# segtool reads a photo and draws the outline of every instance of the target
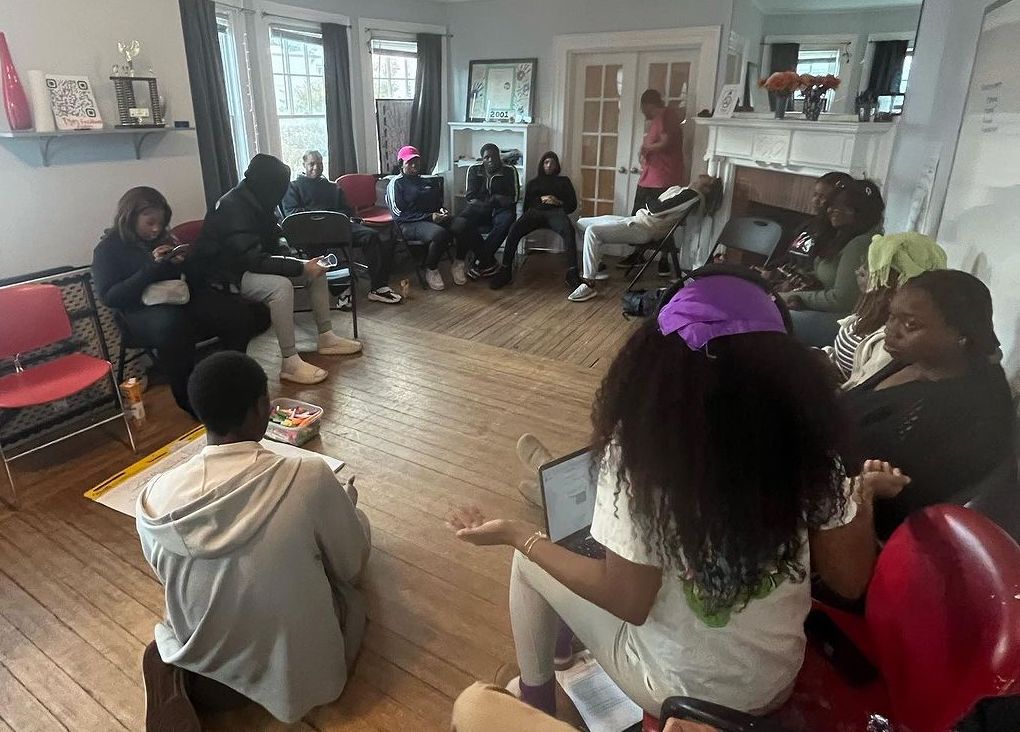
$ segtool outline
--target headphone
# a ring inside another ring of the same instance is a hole
[[[657,321],[659,312],[688,282],[714,276],[726,276],[735,277],[753,283],[764,291],[774,303],[779,313],[788,334],[793,334],[793,324],[790,312],[784,300],[774,293],[763,277],[756,271],[745,266],[728,263],[712,263],[681,274],[681,278],[666,289],[659,300],[659,305],[654,315]]]

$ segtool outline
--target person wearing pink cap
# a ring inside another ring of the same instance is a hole
[[[510,545],[516,549],[511,570],[510,613],[520,677],[506,688],[519,688],[520,699],[548,713],[555,713],[554,652],[561,618],[616,683],[643,710],[657,716],[664,698],[677,695],[707,699],[745,712],[764,714],[779,707],[791,694],[805,651],[804,621],[811,606],[811,573],[814,569],[831,589],[851,599],[863,595],[875,565],[876,543],[872,514],[872,498],[897,493],[909,480],[884,463],[868,463],[860,479],[848,480],[838,456],[844,431],[825,366],[810,349],[788,334],[788,315],[759,282],[726,269],[701,269],[631,336],[604,378],[593,409],[592,464],[597,470],[591,535],[606,548],[599,560],[571,552],[520,520],[486,520],[477,507],[459,509],[447,520],[459,539],[478,545]]]
[[[465,243],[454,236],[451,230],[452,217],[443,206],[441,189],[433,180],[420,176],[420,153],[415,147],[407,145],[399,149],[397,158],[401,165],[401,173],[389,181],[386,193],[386,199],[395,223],[407,240],[427,242],[425,279],[431,290],[444,290],[445,285],[438,267],[439,261],[452,243],[456,242],[456,256],[450,272],[456,285],[466,284],[465,264],[466,250]]]

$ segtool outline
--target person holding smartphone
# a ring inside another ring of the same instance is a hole
[[[225,349],[244,352],[251,338],[269,327],[269,312],[265,305],[203,285],[200,278],[188,277],[191,245],[179,243],[168,231],[172,211],[164,196],[150,186],[129,189],[119,200],[113,223],[94,250],[92,268],[93,281],[100,301],[119,312],[137,344],[154,350],[160,367],[165,371],[176,403],[184,410],[193,413],[187,394],[187,382],[195,363],[195,347],[198,342],[216,336]],[[148,288],[154,283],[182,282],[185,295],[176,299],[177,304],[156,301]]]
[[[428,248],[424,264],[426,269],[425,278],[430,289],[439,291],[446,288],[438,267],[439,261],[452,243],[456,242],[456,255],[450,272],[455,285],[463,285],[467,282],[465,259],[467,252],[467,240],[463,237],[455,237],[451,230],[452,216],[443,206],[441,189],[433,180],[420,175],[420,154],[416,148],[408,145],[398,150],[398,159],[401,164],[401,174],[389,180],[386,195],[386,200],[395,222],[405,239],[426,242]]]

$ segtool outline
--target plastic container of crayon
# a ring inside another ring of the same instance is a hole
[[[319,433],[323,409],[318,406],[298,400],[283,398],[278,398],[271,401],[270,421],[266,433],[266,437],[273,440],[297,446],[304,444]],[[283,418],[287,413],[294,415],[289,418]]]

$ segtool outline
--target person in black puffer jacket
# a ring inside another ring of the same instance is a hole
[[[164,196],[150,186],[129,189],[119,200],[113,224],[104,234],[94,251],[91,272],[99,300],[118,312],[130,330],[134,344],[154,350],[160,366],[166,375],[176,403],[184,410],[193,414],[187,395],[187,381],[196,363],[196,343],[217,336],[223,348],[244,352],[251,338],[270,327],[269,312],[265,305],[231,293],[214,290],[191,276],[188,249],[181,250],[171,258],[170,253],[178,243],[168,232],[172,211]],[[183,274],[187,277],[189,301],[182,305],[161,304],[145,305],[142,296],[148,286],[159,281],[179,280]]]
[[[303,384],[319,383],[329,375],[326,371],[302,360],[297,351],[294,324],[294,283],[308,287],[312,309],[318,330],[318,353],[328,355],[352,354],[362,350],[359,341],[338,337],[332,330],[325,270],[315,259],[300,260],[283,239],[276,213],[290,182],[290,168],[277,158],[259,153],[251,161],[241,182],[221,197],[213,211],[209,212],[196,248],[196,263],[206,278],[216,286],[267,304],[283,358],[280,379]]]
[[[561,165],[556,152],[548,151],[539,160],[537,176],[526,184],[522,216],[512,225],[504,247],[502,266],[489,285],[493,289],[500,289],[512,281],[513,263],[521,238],[535,230],[550,229],[562,238],[568,259],[568,268],[565,280],[572,290],[580,284],[576,242],[576,229],[568,216],[577,209],[576,191],[569,177],[561,174]]]

